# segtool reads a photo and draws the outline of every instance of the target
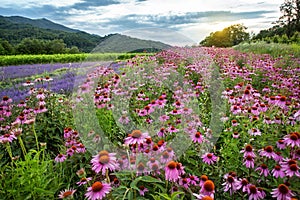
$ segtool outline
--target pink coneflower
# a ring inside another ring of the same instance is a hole
[[[273,147],[271,146],[267,146],[263,149],[258,151],[260,152],[259,154],[260,156],[264,156],[270,159],[271,158],[276,159],[277,155],[273,150]]]
[[[47,82],[54,80],[48,76],[44,76],[46,77],[42,79]]]
[[[181,110],[181,113],[184,115],[189,115],[194,111],[192,109],[185,107]]]
[[[203,162],[209,165],[214,164],[217,160],[219,158],[212,153],[207,153],[205,154],[201,157]]]
[[[108,153],[108,152],[104,150],[105,151],[100,151],[99,154],[95,155],[91,161],[92,165],[92,170],[93,170],[97,173],[102,172],[102,175],[105,175],[106,170],[109,169],[110,171],[114,171],[114,170],[118,169],[118,164],[116,160],[115,153]]]
[[[12,129],[10,133],[16,136],[17,137],[21,135],[22,133],[22,128],[16,128]]]
[[[214,198],[215,188],[215,186],[213,182],[214,181],[208,180],[206,181],[205,181],[201,188],[200,193],[201,195],[206,196],[210,196],[208,197]]]
[[[173,133],[175,133],[179,131],[179,130],[174,127],[175,126],[170,126],[169,128],[168,126],[168,130],[167,128],[168,132]]]
[[[35,84],[33,83],[29,80],[27,80],[24,84],[23,82],[23,86],[30,86]]]
[[[271,191],[272,197],[277,198],[277,200],[291,200],[292,196],[294,195],[285,184],[280,184],[277,189],[272,189],[273,191],[272,193]]]
[[[204,183],[208,180],[209,180],[207,176],[205,175],[201,175],[200,180],[199,186],[202,187]]]
[[[7,96],[3,96],[1,103],[2,105],[6,105],[11,103],[12,101],[12,99]]]
[[[281,139],[276,142],[277,148],[279,148],[281,150],[286,148],[285,141],[286,140]]]
[[[164,151],[161,156],[160,158],[160,162],[164,164],[169,162],[173,159],[172,155],[169,154],[168,151]]]
[[[260,130],[255,128],[253,128],[248,131],[249,135],[255,136],[259,135],[260,137],[261,133]]]
[[[159,119],[162,123],[163,122],[167,121],[170,117],[167,115],[163,115],[159,117]]]
[[[269,174],[269,170],[266,164],[262,164],[258,167],[257,167],[255,171],[260,171],[260,175],[262,175],[263,174],[266,178]]]
[[[118,121],[122,124],[128,124],[130,121],[129,117],[125,116],[127,115],[122,115],[119,119]]]
[[[190,135],[193,142],[196,143],[202,143],[203,142],[203,138],[201,132],[198,131],[196,132],[192,135]]]
[[[242,112],[241,107],[236,105],[232,105],[234,106],[231,106],[231,112],[235,115],[236,115]]]
[[[247,144],[244,149],[240,151],[240,153],[244,153],[243,156],[243,157],[247,157],[249,155],[253,157],[257,157],[256,156],[253,151],[254,151],[253,147],[249,144]]]
[[[145,187],[143,186],[139,186],[139,194],[142,196],[144,196],[146,192],[150,191]]]
[[[250,155],[246,155],[248,156],[244,157],[244,163],[243,164],[248,168],[254,168],[254,157]]]
[[[298,167],[297,162],[293,163],[294,162],[291,162],[295,160],[291,160],[288,162],[288,166],[286,166],[285,165],[284,170],[287,176],[291,177],[295,175],[295,176],[300,177],[299,169],[299,165]]]
[[[236,139],[239,138],[240,134],[237,132],[233,132],[232,137]]]
[[[179,180],[179,185],[187,189],[188,189],[190,184],[189,183],[189,179],[187,178],[182,178],[180,179]]]
[[[251,113],[254,115],[258,116],[260,113],[258,107],[254,106],[252,106],[251,109]]]
[[[58,196],[58,198],[63,199],[72,199],[74,194],[76,191],[76,189],[65,189],[63,192],[62,190]]]
[[[109,192],[110,194],[111,189],[112,189],[110,185],[105,183],[102,183],[98,181],[94,183],[93,183],[91,187],[88,187],[87,192],[85,195],[86,198],[88,198],[88,200],[102,200]]]
[[[77,182],[75,183],[79,186],[87,184],[88,182],[92,180],[92,177],[87,177],[89,178],[82,177],[84,178],[81,178],[79,182]]]
[[[26,102],[24,100],[20,100],[19,105],[18,103],[18,107],[26,107]]]
[[[280,165],[276,165],[272,171],[271,170],[272,175],[276,178],[281,177],[279,178],[284,178],[285,176],[284,170],[283,172],[281,165],[280,167]]]
[[[239,182],[234,176],[230,175],[229,174],[226,178],[226,182],[222,183],[222,185],[226,187],[224,187],[224,192],[225,192],[229,191],[231,196],[232,194],[233,193],[238,190]]]
[[[157,134],[159,137],[164,137],[167,132],[167,130],[166,129],[162,127]]]
[[[36,98],[40,100],[41,99],[45,99],[45,93],[44,95],[43,91],[39,91],[37,94]]]
[[[236,121],[238,120],[232,120],[231,122],[232,126],[238,126],[240,124]]]
[[[147,173],[147,170],[143,162],[141,162],[136,166],[137,174],[138,175],[142,175],[143,173]]]
[[[130,145],[135,144],[139,144],[143,143],[148,136],[148,133],[143,133],[139,130],[133,130],[131,134],[130,133],[126,139],[125,137],[125,142],[123,143]]]
[[[300,134],[297,132],[293,132],[288,135],[284,136],[284,138],[283,138],[286,145],[288,146],[295,147],[295,146],[300,147]]]
[[[115,187],[119,187],[120,185],[120,180],[116,177],[115,177],[112,182],[112,186]]]
[[[188,177],[188,181],[190,184],[195,186],[198,185],[199,179],[197,176],[191,175]]]
[[[165,176],[166,180],[172,181],[175,182],[179,179],[179,173],[177,169],[177,163],[175,161],[171,161],[166,165],[165,170]]]
[[[55,159],[55,162],[64,162],[66,160],[66,156],[63,154],[58,154]]]
[[[5,143],[10,143],[15,139],[17,139],[15,135],[13,134],[3,134],[5,135],[1,135],[0,138],[0,143],[7,144]]]
[[[263,195],[261,193],[257,188],[255,185],[249,185],[248,190],[249,200],[259,200],[263,199]]]
[[[242,179],[241,178],[237,185],[237,190],[238,190],[242,189],[242,193],[243,191],[244,193],[248,191],[249,181],[245,178]]]
[[[284,96],[279,96],[281,97],[277,100],[276,105],[279,106],[279,107],[284,109],[285,107],[286,109],[286,104],[287,98]]]

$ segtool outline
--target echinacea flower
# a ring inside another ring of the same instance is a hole
[[[88,187],[87,192],[85,195],[85,197],[89,200],[102,200],[109,192],[110,194],[111,189],[112,189],[110,185],[105,183],[103,183],[99,181],[96,181],[98,182],[93,183],[91,187]]]
[[[87,177],[89,178],[82,177],[84,178],[81,178],[79,182],[76,182],[76,184],[80,186],[83,185],[87,184],[88,182],[92,180],[92,177]]]
[[[300,134],[297,132],[293,132],[288,135],[284,136],[284,138],[283,138],[286,145],[288,146],[295,147],[295,146],[300,147]]]
[[[165,168],[165,179],[170,181],[177,182],[175,181],[179,180],[181,174],[184,174],[183,168],[181,164],[182,163],[178,163],[174,161],[170,161],[169,164],[168,162]]]
[[[203,162],[209,165],[214,164],[217,160],[219,158],[212,153],[207,153],[205,154],[201,157]]]
[[[273,197],[277,199],[278,200],[291,200],[291,197],[294,195],[285,184],[281,184],[277,187],[279,188],[273,189],[273,192],[271,192],[272,196]]]
[[[277,155],[274,151],[272,146],[266,146],[264,149],[260,150],[259,151],[260,156],[264,156],[270,159],[271,158],[276,159]]]
[[[199,179],[197,176],[191,175],[188,177],[188,182],[192,185],[196,185],[194,186],[198,185]]]
[[[115,153],[108,153],[107,151],[103,150],[104,151],[100,151],[97,155],[93,156],[93,159],[91,160],[92,166],[92,170],[93,170],[97,173],[102,172],[102,175],[105,175],[107,169],[108,170],[114,171],[120,167],[118,167],[118,163],[116,160]]]
[[[214,181],[208,180],[206,181],[205,181],[200,190],[200,194],[205,195],[203,196],[208,196],[212,198],[214,198],[215,188],[215,186],[213,182]]]
[[[248,156],[249,155],[254,158],[256,157],[256,156],[253,151],[254,150],[252,146],[249,144],[247,144],[244,149],[240,151],[240,153],[244,153],[243,156],[244,158]]]
[[[139,144],[143,143],[148,136],[148,133],[143,133],[139,130],[133,130],[131,134],[127,135],[129,136],[125,138],[125,142],[124,143],[129,145],[134,144]]]
[[[225,192],[229,191],[231,196],[232,194],[233,193],[238,190],[239,182],[234,176],[228,175],[226,179],[226,182],[222,183],[222,185],[226,187],[224,187],[224,192]]]
[[[248,190],[249,200],[259,200],[263,199],[263,195],[261,193],[255,185],[249,185]]]
[[[179,185],[187,189],[189,188],[189,185],[190,183],[188,178],[183,178],[179,179]]]
[[[58,154],[55,159],[55,162],[64,162],[66,160],[66,156],[63,154]]]
[[[253,128],[248,131],[249,135],[254,136],[261,136],[261,131],[259,129]]]
[[[258,167],[257,167],[255,171],[260,171],[260,175],[262,175],[263,174],[266,178],[269,174],[269,170],[267,165],[266,164],[262,164]]]
[[[142,196],[144,196],[146,192],[150,191],[145,187],[143,186],[139,186],[139,194]]]
[[[10,143],[15,139],[17,139],[15,135],[13,134],[3,134],[5,135],[1,135],[0,138],[0,143],[7,144],[5,143]]]
[[[190,135],[193,142],[196,143],[202,143],[203,139],[201,132],[198,131],[194,133],[195,134]]]
[[[74,194],[76,191],[76,189],[65,189],[63,192],[62,190],[58,196],[58,198],[63,199],[72,199]]]
[[[244,193],[248,191],[249,181],[245,178],[242,179],[241,178],[237,185],[237,190],[238,190],[242,189],[242,193],[243,191]]]
[[[279,178],[284,178],[285,176],[284,170],[283,172],[281,165],[280,167],[280,165],[276,165],[272,171],[271,170],[272,175],[276,178],[281,177]]]

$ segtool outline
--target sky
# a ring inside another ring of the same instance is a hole
[[[52,21],[66,26],[102,36],[114,33],[119,33],[143,39],[147,39],[164,42],[172,45],[181,46],[197,44],[212,32],[217,31],[234,24],[241,23],[247,27],[249,32],[257,33],[263,29],[269,28],[280,16],[279,8],[284,0],[207,0],[103,0],[52,0],[48,1],[36,0],[1,0],[0,9],[0,15],[9,16],[22,16],[35,19],[42,18],[46,18]]]

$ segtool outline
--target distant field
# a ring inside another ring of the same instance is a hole
[[[99,54],[66,54],[44,55],[16,55],[4,56],[0,56],[0,66],[20,65],[27,64],[31,64],[52,63],[67,63],[80,62],[85,60],[90,61],[98,61],[119,60],[129,59],[137,55],[153,55],[150,53],[101,53]]]
[[[253,52],[251,53],[262,54],[269,54],[274,57],[278,57],[283,56],[283,57],[287,56],[294,55],[294,57],[300,57],[300,45],[298,44],[286,44],[270,43],[262,42],[258,42],[256,43],[245,43],[235,46],[234,49],[244,52],[248,53]]]

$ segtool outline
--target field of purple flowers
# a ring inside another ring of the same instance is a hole
[[[0,199],[137,199],[171,200],[176,199],[247,199],[252,200],[271,199],[284,200],[299,199],[300,193],[299,169],[300,151],[300,58],[287,58],[238,52],[232,49],[206,48],[175,48],[149,56],[137,56],[124,63],[90,63],[11,66],[1,68],[0,103],[0,159]]]

